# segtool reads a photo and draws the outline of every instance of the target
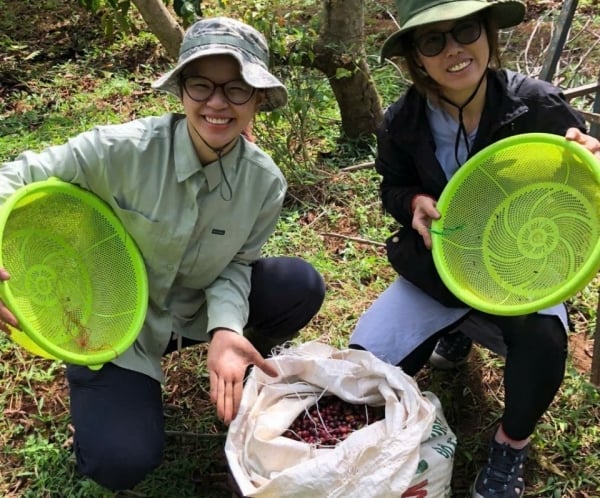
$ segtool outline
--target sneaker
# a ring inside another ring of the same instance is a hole
[[[473,340],[459,331],[445,335],[439,339],[432,355],[430,356],[429,361],[433,367],[446,370],[455,368],[466,361],[471,349]]]
[[[472,493],[471,498],[518,498],[523,496],[524,492],[524,481],[523,477],[524,467],[524,463],[528,451],[529,445],[519,450],[515,449],[504,443],[499,443],[492,439],[489,451],[488,459],[486,464],[478,474],[472,489]]]

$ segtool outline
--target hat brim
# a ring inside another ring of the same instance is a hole
[[[447,2],[421,12],[410,19],[396,32],[387,38],[382,47],[380,56],[381,61],[396,56],[402,56],[406,55],[401,39],[406,33],[421,26],[437,22],[443,22],[458,19],[487,10],[498,28],[502,29],[514,26],[523,21],[525,14],[526,6],[523,2],[516,0],[499,0],[493,3],[483,2],[479,0],[466,0],[468,1]]]
[[[187,56],[184,61],[180,62],[171,70],[152,83],[152,88],[168,92],[182,99],[179,76],[184,68],[190,63],[201,58],[214,55],[230,55],[236,59],[240,67],[240,73],[244,81],[255,88],[264,90],[265,98],[260,107],[260,111],[270,111],[286,105],[287,101],[287,90],[281,81],[263,67],[243,57],[236,51],[225,45],[221,46],[214,45],[209,48],[203,47],[197,47],[194,52]]]

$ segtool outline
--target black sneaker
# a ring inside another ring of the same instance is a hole
[[[524,464],[528,451],[529,445],[519,450],[515,449],[504,443],[499,443],[494,440],[492,440],[486,465],[479,472],[473,485],[471,498],[519,498],[523,496],[524,492],[524,481],[523,476],[524,468]]]
[[[433,367],[440,369],[452,369],[457,367],[466,361],[472,347],[472,339],[465,335],[460,331],[456,331],[445,335],[439,339],[434,351],[428,360]]]

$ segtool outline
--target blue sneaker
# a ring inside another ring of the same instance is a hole
[[[492,439],[489,450],[488,461],[478,474],[472,489],[472,493],[471,498],[519,498],[523,496],[525,487],[523,475],[524,473],[524,464],[529,447],[529,445],[519,450],[511,447],[505,443],[499,443]]]
[[[467,359],[471,350],[473,342],[472,339],[465,335],[460,331],[456,331],[445,335],[439,339],[434,351],[429,359],[430,364],[436,368],[446,370],[455,368],[464,363]]]

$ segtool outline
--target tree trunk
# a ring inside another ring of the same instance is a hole
[[[152,33],[156,35],[158,39],[167,52],[170,57],[177,60],[179,53],[179,49],[183,39],[184,31],[168,10],[162,0],[132,0]]]
[[[379,96],[370,74],[366,59],[364,44],[364,0],[323,0],[322,24],[315,50],[314,67],[323,72],[328,78],[340,110],[342,121],[342,131],[347,138],[360,140],[365,139],[375,132],[383,117],[383,113]]]

